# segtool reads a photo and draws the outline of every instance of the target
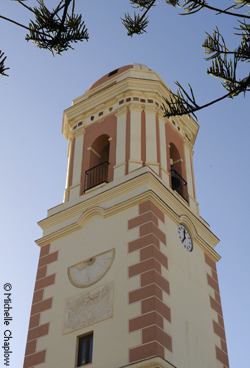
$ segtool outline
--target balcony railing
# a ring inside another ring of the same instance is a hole
[[[105,182],[108,183],[108,168],[109,162],[106,161],[86,171],[85,170],[85,175],[84,192],[89,189],[94,187],[100,184]]]
[[[170,170],[171,174],[172,189],[176,191],[188,202],[188,198],[187,183],[178,173],[178,172],[173,169]]]

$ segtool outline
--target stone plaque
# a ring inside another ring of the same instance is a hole
[[[113,316],[113,282],[110,283],[79,295],[66,301],[65,315],[64,328],[63,333],[65,334],[107,319]]]

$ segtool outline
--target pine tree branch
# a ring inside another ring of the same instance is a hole
[[[177,82],[175,82],[179,89],[175,95],[171,90],[168,98],[163,97],[166,103],[163,103],[164,113],[164,117],[179,116],[190,114],[194,116],[195,120],[197,120],[195,113],[200,110],[210,106],[223,100],[226,98],[233,98],[241,93],[245,93],[246,91],[250,91],[250,75],[241,81],[234,81],[238,85],[231,89],[228,93],[217,99],[213,100],[206,104],[200,106],[196,103],[192,89],[190,85],[189,86],[192,97],[191,98],[181,85]]]
[[[4,51],[3,53],[0,49],[0,75],[5,76],[9,76],[4,72],[9,69],[9,67],[5,67],[5,61],[7,57],[5,56],[4,55]]]
[[[0,14],[0,18],[1,18],[16,25],[25,29],[29,31],[31,31],[31,28],[28,27],[9,18],[5,17],[1,15]],[[52,38],[54,37],[50,36],[43,32],[38,32],[39,34],[44,36],[48,36]]]
[[[17,2],[28,10],[32,12],[33,13],[34,13],[33,9],[28,6],[25,4],[24,5],[24,1],[27,1],[25,0],[10,0],[12,1],[16,1]]]
[[[147,0],[133,0],[129,1],[133,4],[136,4],[138,8],[146,9],[144,13],[141,16],[134,13],[134,19],[131,18],[129,14],[125,14],[125,19],[121,18],[123,24],[127,30],[127,35],[131,37],[135,34],[141,34],[145,32],[146,32],[146,28],[148,24],[148,19],[146,16],[148,12],[154,5],[156,1],[156,0],[151,1]]]
[[[224,10],[208,5],[205,0],[184,0],[184,4],[183,5],[179,5],[179,0],[177,6],[186,10],[187,13],[185,14],[180,13],[180,15],[190,15],[195,13],[205,8],[212,10],[218,13],[219,14],[224,14],[232,16],[239,18],[245,18],[250,19],[250,16],[240,14],[231,12],[226,11],[228,10]],[[172,2],[171,0],[166,0],[167,3]],[[192,9],[196,9],[197,10],[192,10]]]
[[[69,6],[72,0],[65,0],[64,9],[63,15],[61,21],[60,27],[59,28],[58,33],[55,38],[55,40],[59,39],[62,31],[63,30],[66,17],[68,9]]]
[[[155,0],[153,0],[147,8],[146,6],[146,10],[143,14],[140,19],[143,20],[150,9],[153,7],[155,2],[157,1]]]

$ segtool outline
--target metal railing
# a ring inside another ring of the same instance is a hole
[[[84,192],[89,189],[94,187],[100,184],[105,182],[108,183],[108,168],[109,162],[106,161],[86,171],[85,170],[85,175]]]
[[[173,169],[170,170],[171,174],[171,177],[172,189],[176,191],[188,202],[188,196],[187,183],[178,173],[178,172]]]

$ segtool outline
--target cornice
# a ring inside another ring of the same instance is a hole
[[[96,87],[94,90],[86,92],[85,94],[74,100],[72,106],[64,111],[63,120],[63,133],[67,138],[74,121],[80,117],[84,120],[94,114],[99,110],[104,108],[109,105],[116,105],[119,100],[128,96],[147,96],[147,98],[154,98],[161,105],[163,101],[163,96],[169,96],[170,91],[166,84],[162,80],[157,73],[152,71],[136,70],[131,69],[119,75],[117,79],[112,81],[113,82],[108,81],[100,86]],[[177,119],[180,126],[186,125],[192,133],[191,141],[193,145],[200,126],[189,116],[187,115]],[[161,113],[160,109],[154,106],[157,112]],[[149,106],[145,106],[146,109],[151,107]],[[114,109],[117,110],[118,106]]]
[[[218,261],[220,257],[213,248],[215,247],[219,240],[189,208],[184,202],[178,198],[172,190],[167,188],[157,176],[149,169],[147,171],[133,178],[111,188],[108,187],[110,183],[103,187],[102,192],[75,205],[49,217],[39,222],[39,224],[44,230],[51,228],[52,232],[35,242],[40,246],[47,244],[82,228],[87,220],[94,214],[99,213],[105,218],[116,214],[141,203],[149,199],[153,201],[176,225],[185,218],[192,224],[194,240],[214,261]],[[59,230],[53,231],[53,227],[73,218],[75,219],[74,223],[63,227]],[[137,195],[138,191],[137,188],[141,188],[141,194]],[[129,194],[129,198],[124,198],[124,194]],[[120,197],[120,202],[116,202]]]

